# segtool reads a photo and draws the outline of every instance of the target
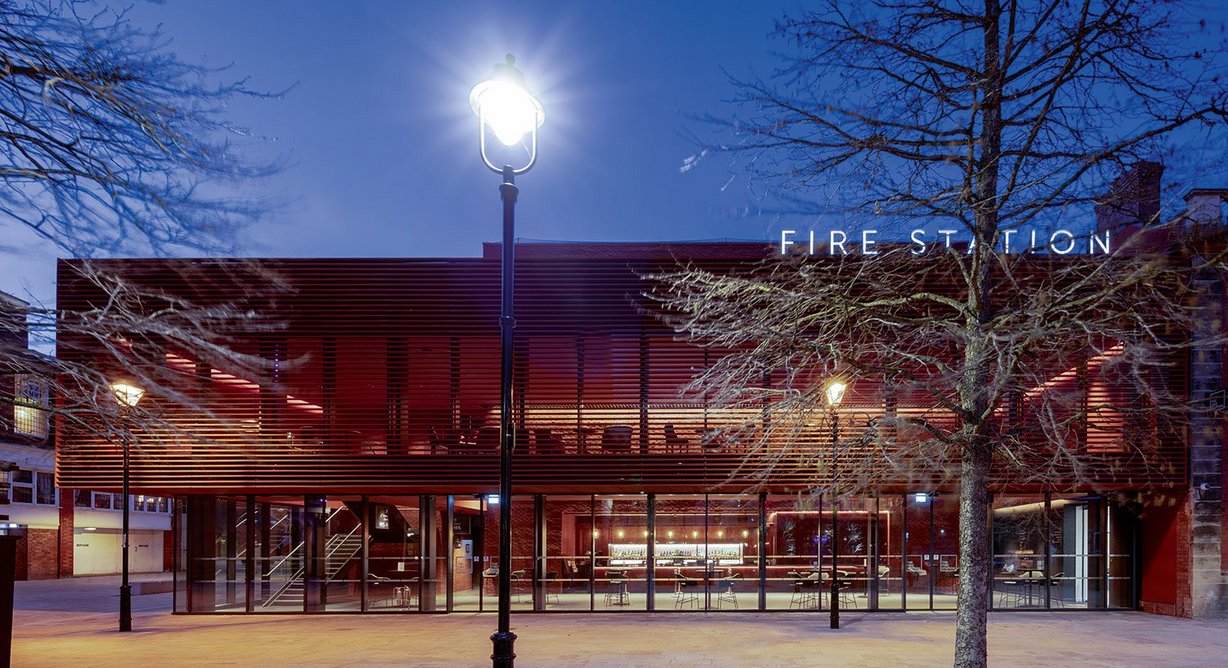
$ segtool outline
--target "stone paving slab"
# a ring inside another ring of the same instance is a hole
[[[152,597],[146,603],[152,608],[135,614],[133,634],[115,632],[116,614],[105,609],[114,601],[109,580],[90,584],[72,583],[61,588],[68,599],[104,596],[76,609],[52,595],[55,586],[19,588],[14,633],[13,666],[261,666],[407,666],[440,667],[489,666],[490,639],[497,619],[491,614],[461,613],[450,615],[312,615],[200,616],[172,615]],[[687,613],[547,614],[512,616],[519,667],[730,666],[830,666],[921,667],[951,665],[955,617],[950,613],[847,613],[841,631],[830,631],[826,613]],[[998,613],[990,617],[990,657],[994,666],[1228,666],[1228,620],[1187,620],[1128,612],[1096,613],[1049,612],[1045,613]]]

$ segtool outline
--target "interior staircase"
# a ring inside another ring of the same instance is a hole
[[[325,546],[325,584],[332,581],[345,565],[357,556],[362,547],[362,538],[357,527],[349,533],[330,536]],[[305,568],[300,565],[290,578],[276,591],[261,603],[261,607],[270,607],[276,605],[293,605],[301,608],[304,602],[305,580]],[[301,552],[304,543],[301,543],[269,572],[271,576],[276,577],[275,571],[283,567],[294,554]]]

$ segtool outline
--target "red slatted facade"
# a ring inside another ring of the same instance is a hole
[[[452,494],[491,492],[497,488],[498,330],[498,255],[489,248],[484,257],[468,259],[299,259],[266,261],[292,289],[273,295],[243,294],[226,260],[118,260],[99,263],[127,279],[206,303],[238,300],[255,315],[232,332],[237,350],[271,360],[264,372],[199,364],[193,350],[167,349],[157,353],[167,363],[160,372],[189,390],[211,414],[152,395],[143,405],[183,431],[148,429],[138,433],[132,463],[134,488],[157,494],[213,493]],[[702,397],[682,397],[678,392],[715,354],[680,341],[643,309],[644,274],[684,259],[719,269],[750,263],[771,252],[756,244],[663,245],[524,245],[517,263],[516,421],[520,426],[514,476],[517,493],[737,492],[767,480],[767,491],[797,491],[822,483],[818,463],[831,444],[825,427],[801,435],[799,442],[772,444],[787,456],[751,452],[735,439],[704,443],[713,428],[750,424],[752,413],[709,407]],[[1055,372],[1055,385],[1080,379],[1090,403],[1103,406],[1086,430],[1084,449],[1096,458],[1085,477],[1102,488],[1180,484],[1185,477],[1183,442],[1171,434],[1160,439],[1158,457],[1145,468],[1103,426],[1122,419],[1111,407],[1131,399],[1092,363],[1069,378]],[[119,487],[121,458],[115,445],[78,431],[64,430],[58,458],[59,485],[69,488],[114,489]],[[936,417],[936,409],[905,393],[887,397],[881,384],[862,383],[851,389],[840,411],[846,425],[863,424],[887,409]],[[102,303],[104,296],[62,261],[59,272],[59,307],[79,311]],[[84,360],[98,354],[68,333],[61,333],[60,355]],[[1175,359],[1167,383],[1184,383],[1185,367]],[[1025,489],[1002,477],[1002,487]]]

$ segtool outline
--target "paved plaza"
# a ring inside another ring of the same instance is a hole
[[[115,633],[117,577],[17,583],[13,657],[13,666],[314,666],[488,666],[489,639],[496,621],[494,614],[412,615],[347,615],[177,616],[169,614],[170,594],[136,596],[133,634]],[[951,613],[849,613],[841,630],[830,631],[826,613],[739,613],[522,614],[513,616],[519,666],[599,667],[652,666],[938,666],[951,664],[954,617]],[[1228,620],[1194,621],[1134,613],[999,613],[991,616],[990,643],[991,664],[1005,666],[1220,666],[1228,654]]]

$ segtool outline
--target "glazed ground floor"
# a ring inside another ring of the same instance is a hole
[[[832,500],[798,495],[610,494],[542,494],[513,496],[510,563],[514,611],[554,612],[812,611],[829,609],[834,595],[844,610],[954,610],[959,577],[957,496],[913,492]],[[497,497],[466,495],[189,496],[176,499],[175,612],[195,613],[369,612],[374,613],[493,611],[496,607],[499,519]],[[997,494],[988,518],[992,542],[989,587],[995,610],[1080,610],[1136,608],[1140,584],[1140,518],[1133,504],[1092,494]]]

